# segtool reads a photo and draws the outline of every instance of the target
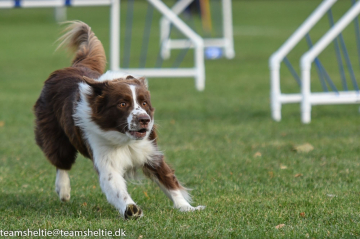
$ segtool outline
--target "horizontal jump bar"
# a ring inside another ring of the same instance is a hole
[[[151,78],[152,77],[194,77],[198,75],[198,72],[193,68],[172,69],[158,68],[160,69],[150,69],[130,68],[122,68],[117,70],[119,71],[139,76],[143,76]]]
[[[44,0],[40,1],[18,0],[6,0],[4,1],[0,1],[0,8],[21,8],[42,7],[54,7],[73,6],[108,6],[112,4],[112,0]]]
[[[193,48],[194,48],[194,44],[190,41],[192,40],[184,39],[170,39],[165,42],[167,43],[166,47],[173,49]],[[225,47],[229,44],[228,43],[227,39],[223,38],[209,39],[204,38],[204,46],[207,47]]]
[[[360,92],[356,91],[342,91],[338,92],[325,92],[311,93],[310,96],[310,101],[311,105],[317,105],[338,104],[352,104],[350,103],[356,104],[360,103]],[[302,95],[300,94],[281,94],[278,100],[282,103],[280,104],[295,103],[300,103],[302,99]]]

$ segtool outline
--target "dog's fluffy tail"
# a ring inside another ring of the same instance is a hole
[[[61,42],[57,49],[64,45],[71,49],[76,54],[72,62],[72,67],[77,67],[81,66],[89,68],[102,74],[104,73],[106,64],[106,58],[104,49],[100,41],[91,30],[89,26],[83,22],[79,21],[64,22],[70,25],[63,31],[66,33],[57,40]]]

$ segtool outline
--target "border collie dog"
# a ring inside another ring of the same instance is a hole
[[[101,188],[108,200],[120,213],[126,219],[137,219],[143,215],[142,211],[136,204],[127,192],[126,181],[126,176],[135,172],[137,168],[142,168],[144,174],[157,183],[165,194],[173,201],[174,207],[182,211],[202,210],[204,206],[193,207],[189,204],[190,198],[186,190],[178,181],[174,174],[174,170],[169,167],[164,160],[164,156],[158,149],[156,141],[157,137],[154,125],[154,109],[150,101],[150,96],[145,78],[137,78],[133,76],[108,71],[104,74],[106,59],[103,46],[87,24],[79,21],[74,21],[65,29],[66,33],[59,40],[75,52],[75,56],[70,67],[54,71],[45,82],[41,94],[34,107],[36,119],[35,124],[35,137],[37,143],[49,161],[57,168],[55,185],[57,193],[62,201],[70,201],[70,181],[68,173],[75,161],[78,152],[93,161],[94,168],[98,174]]]

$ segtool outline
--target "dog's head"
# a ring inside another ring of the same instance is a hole
[[[132,76],[112,80],[96,81],[84,76],[84,80],[92,89],[92,93],[88,97],[88,101],[92,111],[91,119],[103,130],[108,131],[117,131],[128,136],[130,139],[139,140],[149,136],[150,133],[154,124],[154,109],[151,104],[150,99],[150,94],[147,88],[146,80],[143,78],[136,78]]]

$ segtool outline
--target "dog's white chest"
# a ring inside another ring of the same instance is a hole
[[[145,162],[151,163],[152,160],[157,153],[156,149],[152,142],[148,140],[140,140],[138,141],[134,141],[129,144],[123,146],[117,147],[104,147],[98,148],[94,150],[97,156],[97,160],[94,162],[97,164],[104,164],[102,165],[96,165],[99,166],[106,166],[114,168],[117,172],[125,172],[131,169],[143,166]]]

